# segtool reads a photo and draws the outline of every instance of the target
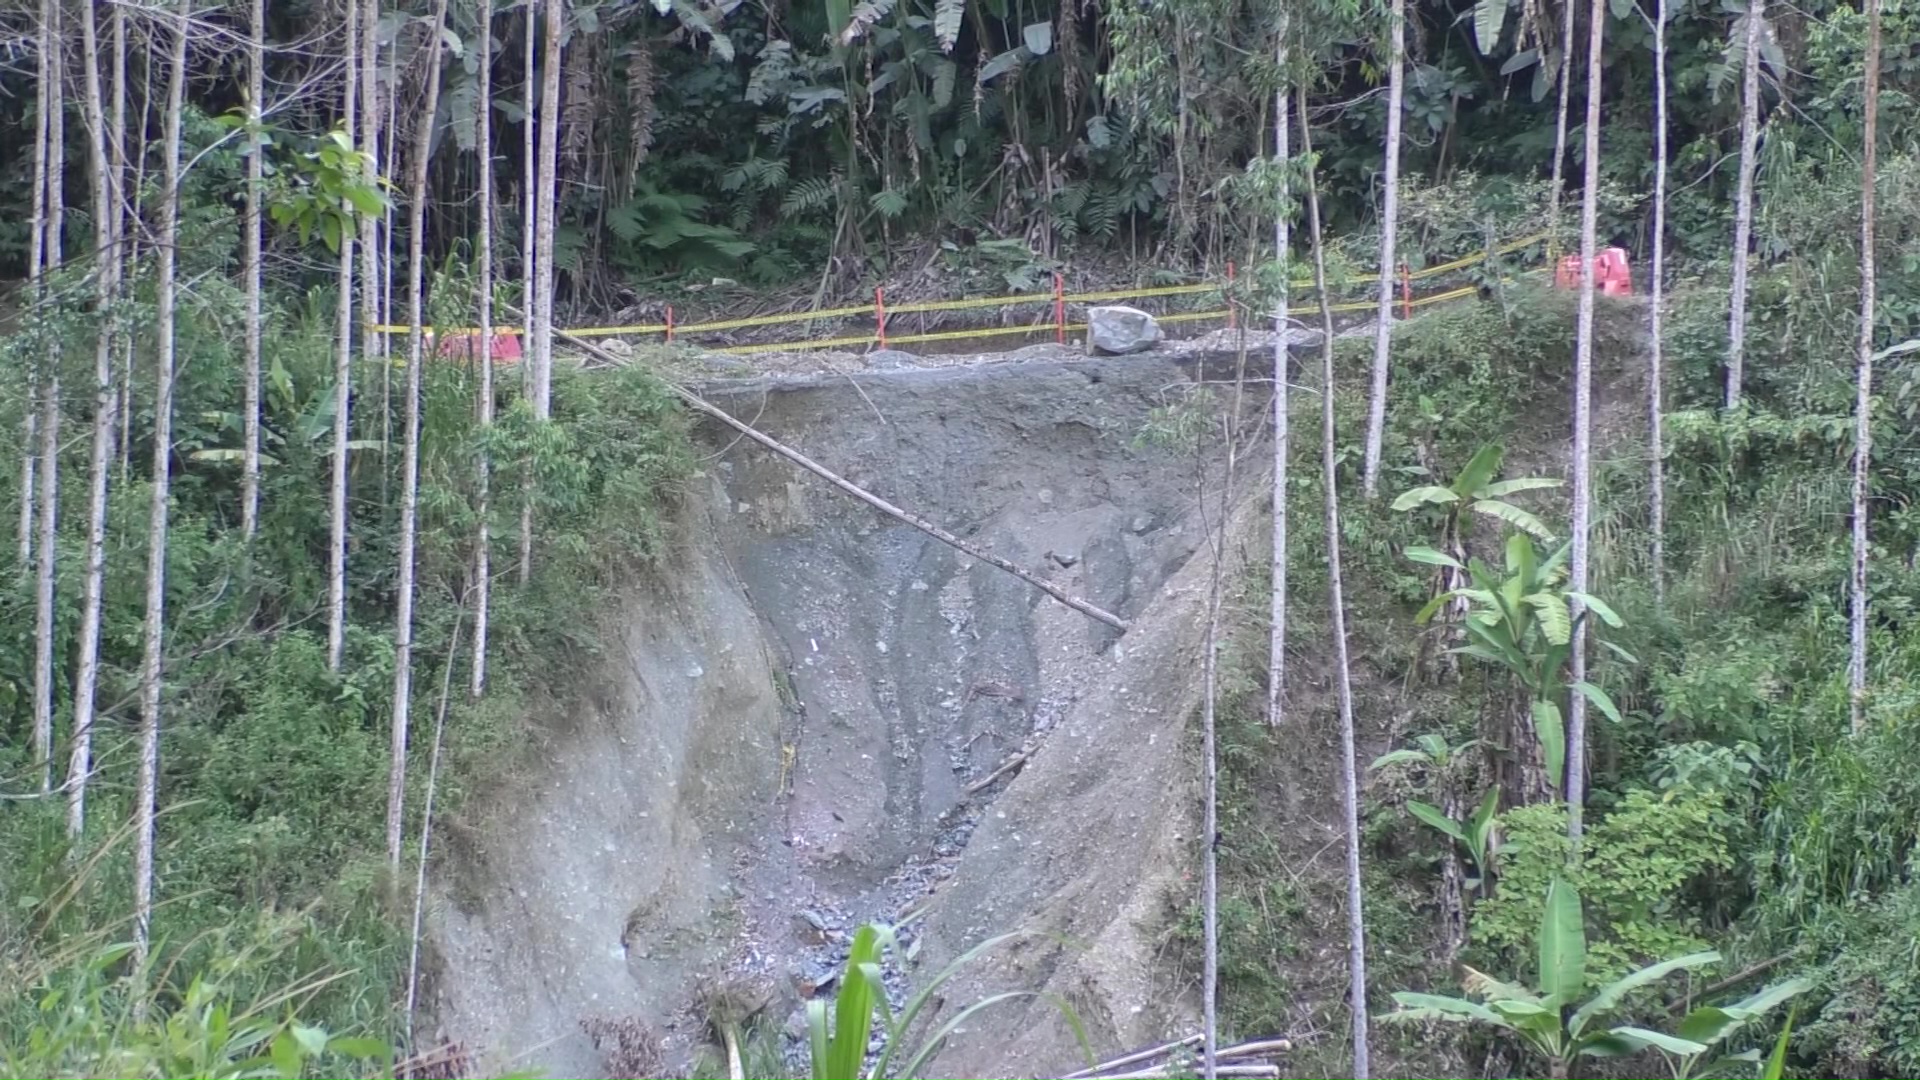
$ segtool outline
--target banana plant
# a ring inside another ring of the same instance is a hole
[[[1503,460],[1504,449],[1496,443],[1481,446],[1456,476],[1447,485],[1425,485],[1412,488],[1396,498],[1391,507],[1397,512],[1408,512],[1424,506],[1441,507],[1446,515],[1442,537],[1450,541],[1458,532],[1463,512],[1479,514],[1499,520],[1546,542],[1554,538],[1552,531],[1538,516],[1506,500],[1509,496],[1526,491],[1561,487],[1562,481],[1550,478],[1535,477],[1495,480]]]
[[[1661,1050],[1675,1080],[1721,1076],[1749,1068],[1761,1060],[1759,1048],[1753,1048],[1737,1053],[1713,1052],[1741,1028],[1811,988],[1810,980],[1795,978],[1761,990],[1734,1004],[1721,1006],[1704,1005],[1694,1008],[1679,1023],[1675,1034],[1708,1047],[1708,1052],[1677,1055]],[[1776,1079],[1783,1065],[1786,1039],[1793,1023],[1790,1017],[1776,1044],[1767,1072]]]
[[[1074,1033],[1089,1064],[1094,1062],[1091,1043],[1077,1014],[1066,1001],[1050,994],[1018,991],[991,994],[960,1010],[911,1049],[905,1040],[924,1010],[944,984],[983,953],[1027,935],[1012,933],[987,939],[959,956],[910,999],[897,1016],[889,1006],[881,971],[886,951],[897,943],[896,931],[890,926],[875,923],[862,926],[854,935],[832,1004],[818,998],[806,1002],[812,1080],[880,1080],[895,1075],[892,1066],[897,1059],[906,1061],[899,1075],[916,1076],[958,1028],[983,1009],[1018,999],[1040,997],[1054,1005]],[[883,1041],[871,1068],[866,1067],[871,1039],[877,1028]]]
[[[1578,601],[1585,611],[1615,629],[1623,623],[1611,607],[1592,595],[1562,588],[1570,545],[1564,544],[1542,560],[1531,536],[1517,532],[1508,537],[1504,572],[1494,570],[1475,558],[1463,564],[1451,556],[1428,549],[1409,550],[1409,557],[1465,573],[1469,584],[1434,597],[1416,615],[1416,623],[1425,624],[1449,601],[1466,601],[1470,610],[1461,624],[1470,642],[1451,651],[1456,654],[1473,657],[1507,670],[1526,689],[1533,730],[1541,745],[1549,784],[1558,788],[1564,764],[1565,738],[1559,699],[1563,689],[1582,695],[1613,722],[1620,722],[1620,712],[1605,690],[1585,680],[1562,687],[1562,671],[1568,661],[1574,621],[1573,602]],[[1633,656],[1603,640],[1599,643],[1632,663]]]
[[[1465,942],[1466,893],[1470,890],[1483,891],[1491,879],[1500,786],[1491,786],[1473,815],[1456,821],[1462,801],[1452,763],[1482,741],[1474,738],[1455,746],[1435,732],[1417,736],[1414,746],[1394,750],[1377,758],[1369,767],[1370,771],[1401,764],[1423,765],[1431,769],[1442,806],[1416,800],[1407,801],[1408,812],[1466,849],[1473,861],[1474,877],[1463,874],[1456,849],[1450,845],[1443,854],[1439,899],[1444,959],[1450,962]]]
[[[1619,1058],[1654,1048],[1671,1055],[1697,1057],[1711,1048],[1698,1040],[1634,1025],[1601,1026],[1604,1020],[1620,1008],[1629,994],[1676,972],[1696,969],[1718,962],[1721,955],[1712,951],[1693,953],[1648,966],[1612,982],[1581,1002],[1587,984],[1586,945],[1583,908],[1576,889],[1558,878],[1550,885],[1536,945],[1538,957],[1537,988],[1504,982],[1468,967],[1463,984],[1467,997],[1396,991],[1392,996],[1399,1008],[1380,1019],[1390,1023],[1425,1021],[1478,1024],[1501,1030],[1547,1060],[1552,1078],[1565,1080],[1578,1057]]]
[[[1470,557],[1464,520],[1469,513],[1491,518],[1547,543],[1553,540],[1552,530],[1536,515],[1508,501],[1508,497],[1526,491],[1560,487],[1560,480],[1538,477],[1495,480],[1503,458],[1503,447],[1490,443],[1481,446],[1449,484],[1417,486],[1401,494],[1391,505],[1396,512],[1410,512],[1427,508],[1441,511],[1438,547],[1413,546],[1404,552],[1410,560],[1442,568],[1434,589],[1435,595],[1454,594],[1454,601],[1446,605],[1448,624],[1465,617],[1467,608],[1456,592],[1467,585],[1464,565]]]

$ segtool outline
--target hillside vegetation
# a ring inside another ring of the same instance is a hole
[[[1665,0],[1288,3],[1271,0],[601,0],[101,4],[86,0],[0,0],[0,502],[19,523],[0,593],[0,1076],[425,1075],[395,1062],[441,1048],[421,1008],[420,891],[444,851],[435,831],[526,763],[539,715],[592,681],[612,600],[636,579],[672,573],[685,495],[710,463],[663,349],[608,371],[564,327],[865,303],[879,286],[906,300],[1155,284],[1235,278],[1237,325],[1261,329],[1278,303],[1311,329],[1314,297],[1376,270],[1434,265],[1544,230],[1542,247],[1467,271],[1479,294],[1367,337],[1294,352],[1284,449],[1243,410],[1166,408],[1140,437],[1195,453],[1202,557],[1220,559],[1233,500],[1261,500],[1290,530],[1260,571],[1216,576],[1193,728],[1198,818],[1219,824],[1165,907],[1169,1023],[1201,1013],[1209,1040],[1288,1036],[1298,1074],[1758,1075],[1856,1076],[1920,1072],[1920,623],[1920,10],[1909,0],[1787,6]],[[1549,288],[1537,256],[1627,250],[1634,295]],[[508,327],[525,361],[502,365],[437,327]],[[1555,1025],[1599,993],[1591,1032]]]

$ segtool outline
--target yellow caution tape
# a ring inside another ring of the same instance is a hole
[[[888,316],[1044,303],[1057,300],[1076,304],[1221,293],[1225,287],[1221,282],[1136,289],[1122,289],[1060,296],[1044,293],[907,303],[886,308]],[[764,326],[874,315],[874,307],[861,305],[802,312],[779,313],[673,326],[674,335],[693,335]],[[734,354],[761,351],[812,349],[878,342],[877,334],[864,336],[725,347],[714,351]],[[1050,327],[1044,324],[1031,327],[1003,327],[888,337],[889,343],[940,341],[1030,332],[1042,332]],[[664,324],[641,324],[624,326],[586,327],[561,331],[577,338],[665,334],[669,328]],[[1419,280],[1457,271],[1487,260],[1485,252],[1404,274],[1403,281]],[[1510,254],[1552,237],[1544,231],[1506,243],[1494,249],[1495,255]],[[1403,306],[1422,306],[1464,296],[1474,291],[1471,287],[1399,303]],[[1194,321],[1225,317],[1224,310],[1160,316],[1162,322]],[[1338,284],[1342,287],[1381,282],[1378,273],[1346,277]],[[1377,307],[1377,300],[1333,305],[1335,312],[1365,311]],[[404,325],[372,325],[369,331],[386,334],[407,334],[412,328]],[[521,328],[497,327],[494,333],[516,337],[524,332]],[[1311,279],[1291,282],[1295,289],[1313,289]],[[455,333],[476,333],[478,328],[462,328]],[[1294,310],[1305,312],[1318,311],[1316,306]],[[432,335],[436,328],[428,326],[423,331]],[[1068,330],[1084,327],[1077,323]]]

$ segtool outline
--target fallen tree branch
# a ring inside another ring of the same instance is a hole
[[[1030,758],[1034,748],[1026,748],[1014,754],[986,776],[969,784],[964,791],[968,795],[974,795],[990,786],[1010,771],[1022,765]]]
[[[981,550],[938,526],[850,482],[809,457],[736,418],[675,381],[663,380],[670,390],[690,408],[725,425],[795,465],[819,477],[850,496],[895,519],[922,532],[968,556],[1013,575],[1081,614],[1125,633],[1130,628],[1128,622],[1037,577],[1005,559]],[[604,361],[618,364],[618,358],[601,346],[556,328],[553,335]]]
[[[1197,1053],[1204,1035],[1197,1033],[1192,1035],[1115,1058],[1090,1068],[1067,1074],[1064,1080],[1138,1080],[1175,1075],[1175,1069],[1190,1069],[1190,1063],[1175,1060],[1175,1055]],[[1285,1038],[1252,1041],[1218,1049],[1215,1054],[1217,1075],[1224,1077],[1278,1077],[1278,1067],[1261,1060],[1292,1051],[1293,1041]],[[1130,1067],[1132,1071],[1114,1072]]]

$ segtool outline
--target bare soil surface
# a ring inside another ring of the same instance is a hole
[[[756,376],[697,382],[705,397],[873,491],[1135,623],[1123,637],[1019,581],[859,504],[717,426],[701,433],[713,456],[687,504],[681,552],[659,579],[639,582],[609,620],[603,677],[534,719],[542,735],[526,769],[471,819],[437,885],[439,1025],[503,1066],[567,1075],[607,1075],[583,1021],[635,1021],[660,1033],[669,1062],[685,1069],[710,1038],[698,998],[721,983],[754,1000],[798,1055],[805,997],[826,991],[860,922],[909,920],[888,978],[895,997],[980,939],[1015,929],[1047,929],[1072,940],[979,971],[997,990],[1054,988],[1071,996],[1105,1050],[1141,1043],[1183,1023],[1185,1009],[1154,964],[1155,923],[1185,864],[1193,801],[1182,735],[1195,701],[1206,558],[1193,506],[1200,475],[1192,455],[1141,443],[1150,411],[1183,399],[1199,379],[1231,379],[1239,356],[1215,343],[1110,359],[1053,352],[797,373],[756,356]],[[1039,1075],[1079,1057],[1064,1029],[1016,1006],[968,1028],[936,1066],[955,1075]],[[1249,342],[1247,410],[1256,416],[1267,403],[1271,340]]]

